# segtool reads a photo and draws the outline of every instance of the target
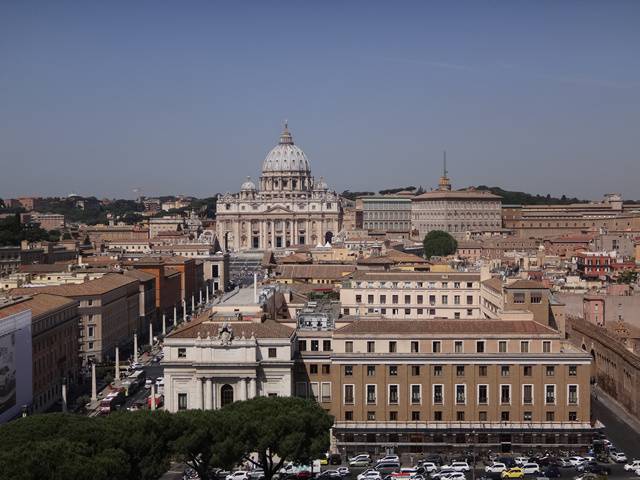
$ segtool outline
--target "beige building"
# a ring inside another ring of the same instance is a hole
[[[469,235],[487,232],[500,232],[502,228],[501,205],[501,197],[487,191],[471,189],[452,191],[445,167],[444,175],[440,179],[438,189],[413,197],[411,209],[412,228],[414,232],[421,239],[432,230],[439,230],[448,232],[457,239],[462,239]]]
[[[296,368],[295,395],[314,398],[336,418],[333,430],[338,451],[349,456],[363,451],[378,455],[388,452],[416,454],[454,449],[468,449],[470,444],[486,451],[525,451],[539,445],[587,450],[593,431],[590,421],[590,356],[566,342],[560,333],[533,321],[483,320],[383,320],[361,319],[332,332],[298,332],[299,363]]]
[[[286,125],[278,144],[269,153],[263,162],[259,188],[249,179],[241,185],[241,192],[237,194],[226,193],[218,198],[216,220],[217,237],[224,250],[240,251],[282,248],[294,245],[311,245],[324,244],[342,229],[342,209],[339,196],[334,192],[329,191],[328,185],[321,179],[317,181],[312,177],[309,162],[303,151],[295,144]]]
[[[355,271],[347,280],[343,281],[340,291],[340,298],[343,314],[363,316],[371,315],[399,319],[403,318],[422,319],[447,318],[455,319],[480,318],[480,275],[476,273],[442,273],[399,271]]]

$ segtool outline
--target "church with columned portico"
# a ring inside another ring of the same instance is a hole
[[[249,177],[242,185],[239,193],[227,193],[218,197],[216,219],[216,229],[220,245],[231,251],[266,250],[289,247],[295,245],[324,245],[342,229],[342,208],[339,196],[329,188],[322,178],[317,181],[311,174],[309,161],[302,149],[295,144],[286,123],[278,143],[267,155],[263,163],[258,187]]]

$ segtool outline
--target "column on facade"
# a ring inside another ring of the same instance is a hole
[[[256,386],[257,388],[256,382],[256,378],[250,378],[249,383],[249,398],[255,398],[257,395],[257,391]]]
[[[238,400],[242,401],[246,400],[246,385],[245,378],[240,378],[237,383],[237,386]]]
[[[244,396],[245,400],[247,400],[251,398],[250,396],[249,387],[249,378],[245,378],[243,382]]]
[[[202,409],[204,408],[203,401],[203,378],[198,377],[197,379],[196,377],[196,409]]]
[[[214,383],[212,378],[211,398],[212,408],[212,409],[216,409],[220,407],[218,407],[217,394],[217,386],[215,382]]]
[[[211,390],[212,386],[212,382],[211,378],[206,378],[205,385],[205,389],[204,396],[205,402],[204,409],[207,410],[211,410],[212,408],[212,395]]]
[[[277,221],[273,220],[271,222],[271,246],[272,250],[276,246],[275,239],[275,228],[276,222]]]

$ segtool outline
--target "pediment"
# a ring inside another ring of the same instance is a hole
[[[285,206],[281,205],[277,205],[270,207],[264,212],[267,213],[275,213],[273,214],[282,213],[293,213],[293,211],[289,208]]]

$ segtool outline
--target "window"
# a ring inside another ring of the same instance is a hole
[[[389,368],[389,375],[392,376],[397,376],[398,372],[398,367],[395,365],[390,365]]]
[[[312,340],[311,343],[311,351],[319,351],[319,341],[317,340]]]
[[[373,294],[369,294],[367,298],[367,303],[369,304],[373,304],[374,302],[374,296]]]
[[[545,373],[546,371],[546,376],[554,376],[555,374],[555,367],[553,366],[546,366]]]
[[[460,305],[461,300],[460,295],[455,295],[454,298],[454,304],[456,305]]]
[[[442,404],[443,402],[443,385],[439,384],[435,384],[434,386],[433,384],[433,403],[436,404]]]
[[[441,351],[441,342],[439,341],[433,341],[432,344],[432,349],[433,353],[440,353]]]
[[[376,385],[367,385],[366,388],[367,396],[366,398],[367,404],[375,404],[376,402]]]
[[[546,420],[547,422],[551,422],[555,421],[555,412],[551,411],[547,411],[546,414]]]
[[[555,385],[545,385],[545,403],[548,404],[555,404]]]
[[[345,344],[345,352],[348,353],[353,353],[353,341],[346,341]]]
[[[362,301],[362,295],[358,294],[356,296],[356,303],[361,303]]]
[[[531,422],[532,420],[532,412],[530,411],[527,411],[523,412],[523,421],[527,422]]]
[[[455,386],[456,392],[456,404],[466,404],[466,385],[462,384]]]
[[[186,352],[186,348],[178,348],[178,353],[177,351],[178,358],[185,358],[187,357]]]
[[[395,341],[389,341],[389,353],[396,353],[397,351],[397,342]]]
[[[414,404],[420,404],[421,402],[421,385],[411,385],[411,403]]]
[[[418,353],[419,351],[419,342],[417,341],[411,341],[411,353]]]
[[[457,411],[456,414],[456,420],[459,421],[464,421],[465,418],[464,411]],[[456,438],[456,441],[458,444],[457,440]],[[460,442],[458,443],[462,443],[464,442]]]
[[[481,422],[486,422],[488,418],[487,411],[479,411],[478,414],[478,420]]]
[[[529,365],[525,365],[524,367],[523,365],[523,376],[527,376],[528,377],[532,376],[532,369],[533,367]]]
[[[350,384],[345,384],[344,387],[344,403],[347,404],[353,404],[354,402],[355,395],[354,394],[354,385]]]
[[[521,341],[520,344],[520,352],[523,353],[529,353],[529,342],[527,341]]]
[[[573,405],[577,405],[578,403],[578,385],[568,385],[568,396],[567,398],[568,404]]]
[[[417,304],[421,304],[420,305],[424,303],[423,299],[423,295],[417,295]]]
[[[380,304],[386,304],[386,295],[380,295]]]
[[[463,342],[461,341],[455,341],[454,344],[454,352],[457,353],[463,353]]]
[[[312,374],[313,375],[318,373],[318,365],[316,364],[310,364],[309,370],[310,374]]]
[[[533,404],[533,385],[529,384],[525,384],[522,388],[523,388],[523,398],[522,400],[523,404]]]
[[[420,421],[420,412],[418,411],[412,411],[411,417],[412,419],[412,421]]]
[[[477,341],[476,344],[476,353],[484,353],[485,351],[485,342],[483,341]]]
[[[509,411],[502,411],[501,414],[501,421],[504,422],[508,422],[510,418]]]
[[[442,295],[442,303],[443,305],[447,305],[448,303],[448,296],[446,295]]]
[[[367,420],[371,421],[375,421],[376,417],[375,412],[373,411],[368,411],[367,414]]]
[[[376,367],[372,365],[368,365],[367,368],[367,376],[375,376],[376,368]]]
[[[392,303],[394,304],[398,304],[398,295],[392,295]]]
[[[323,351],[332,351],[332,349],[331,340],[323,340]]]
[[[442,411],[434,411],[434,421],[442,421]],[[435,442],[435,437],[434,440]]]
[[[481,377],[485,377],[487,376],[488,368],[486,365],[480,365],[479,368],[479,376]]]
[[[510,374],[510,368],[508,365],[505,365],[501,366],[501,376],[504,377],[509,376]]]
[[[298,340],[298,350],[301,351],[306,351],[307,349],[307,344],[306,340]]]
[[[478,385],[478,404],[488,404],[488,385],[484,384],[480,384],[482,385]]]
[[[271,346],[268,350],[268,357],[271,358],[276,358],[277,356],[277,349],[272,347]]]
[[[399,389],[398,385],[389,385],[389,403],[392,404],[398,404],[399,400],[398,387]]]
[[[443,372],[443,367],[439,365],[435,365],[433,368],[433,376],[438,376],[436,377],[442,376]]]
[[[569,365],[568,370],[568,375],[571,376],[577,376],[577,365]]]
[[[345,411],[345,421],[353,421],[353,411]]]
[[[409,295],[405,295],[404,298],[404,303],[406,304],[410,304],[411,302],[411,296]]]
[[[414,376],[419,376],[420,374],[420,366],[418,365],[412,365],[411,368],[411,375]]]
[[[507,342],[505,341],[499,341],[498,343],[498,347],[499,353],[506,353],[507,351]]]
[[[352,376],[353,374],[353,366],[351,365],[345,365],[344,368],[344,375],[347,376]]]
[[[525,294],[520,292],[518,293],[514,293],[513,298],[514,304],[524,304],[525,302]]]
[[[540,304],[542,301],[542,297],[541,293],[535,292],[533,293],[531,293],[531,303],[534,304]]]
[[[322,367],[322,373],[325,374],[330,374],[330,369],[331,365],[329,364],[323,364]]]
[[[511,385],[501,385],[500,388],[501,395],[500,400],[501,404],[510,404],[511,402],[511,397],[510,393]]]
[[[543,341],[543,352],[546,353],[550,353],[551,351],[551,341]]]
[[[321,385],[321,401],[323,402],[327,402],[331,401],[331,382],[322,382]]]
[[[373,341],[368,341],[367,344],[367,352],[370,353],[374,353],[375,351],[375,342]]]
[[[389,420],[392,421],[397,421],[398,419],[398,412],[396,411],[390,411],[389,414]]]
[[[178,410],[187,410],[188,406],[188,402],[187,393],[178,393]]]
[[[456,367],[456,376],[460,377],[465,375],[465,369],[464,365],[459,365],[457,366]]]
[[[473,303],[473,297],[472,295],[468,295],[467,297],[466,295],[466,304],[468,305],[472,305]]]
[[[88,337],[90,338],[94,337],[94,326],[88,326]]]
[[[568,414],[568,420],[571,421],[577,421],[577,412],[575,411],[570,411]]]
[[[467,309],[466,312],[467,316],[472,316],[473,314],[473,309]]]
[[[431,306],[435,306],[436,302],[436,296],[434,295],[430,295],[429,298],[429,303]]]

